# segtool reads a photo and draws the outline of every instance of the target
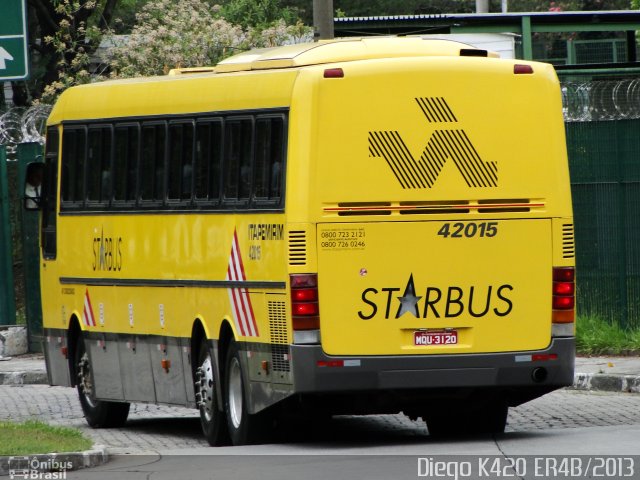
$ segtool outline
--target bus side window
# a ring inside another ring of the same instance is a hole
[[[59,133],[57,125],[47,129],[45,153],[44,180],[42,187],[42,197],[41,236],[41,245],[43,258],[48,259],[55,259],[57,251],[57,208],[58,192],[57,187],[59,140]]]
[[[69,127],[64,129],[63,134],[62,169],[62,177],[61,181],[62,187],[61,195],[63,208],[72,208],[82,206],[85,198],[85,183],[84,181],[86,157],[86,128],[71,128]]]
[[[119,204],[126,204],[130,205],[135,203],[136,193],[136,184],[140,138],[138,125],[128,125],[124,126],[118,125],[115,129],[115,138],[114,142],[115,146],[113,172],[113,179],[114,201]]]
[[[257,203],[272,203],[280,199],[281,195],[281,182],[283,163],[284,130],[283,119],[279,117],[271,118],[259,118],[256,123],[256,144],[255,175],[254,196]]]
[[[196,131],[196,143],[194,170],[194,197],[197,203],[206,203],[212,206],[219,204],[221,175],[222,151],[222,119],[213,119],[215,120],[199,122]]]
[[[250,195],[252,167],[251,163],[252,143],[252,119],[242,119],[240,120],[230,120],[225,123],[224,184],[224,198],[232,203],[236,203],[248,200]]]
[[[151,201],[155,204],[162,202],[164,199],[165,150],[166,132],[164,123],[161,124],[143,125],[142,132],[142,143],[141,166],[139,171],[140,183],[140,199],[145,203]]]
[[[90,128],[88,136],[88,156],[87,179],[87,200],[94,204],[105,205],[109,202],[111,195],[111,164],[112,132],[110,127],[100,127],[98,128]]]
[[[169,173],[167,198],[170,200],[182,200],[182,203],[187,203],[191,199],[193,175],[193,149],[194,127],[192,122],[172,124],[169,127],[169,158],[168,169]]]

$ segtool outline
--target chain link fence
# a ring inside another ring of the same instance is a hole
[[[18,163],[16,162],[17,148],[20,143],[37,142],[43,145],[46,121],[52,107],[45,105],[40,105],[27,108],[12,108],[4,112],[0,111],[0,145],[6,146],[7,158],[7,179],[9,198],[16,200],[9,203],[9,220],[12,242],[12,257],[11,262],[13,266],[14,288],[18,321],[24,321],[25,296],[24,275],[22,261],[21,200],[22,196],[18,182]]]
[[[640,328],[640,79],[637,73],[623,78],[616,72],[617,79],[587,76],[582,81],[573,75],[565,80],[561,78],[563,105],[572,188],[576,245],[576,263],[578,274],[578,310],[580,314],[595,315],[624,327]]]

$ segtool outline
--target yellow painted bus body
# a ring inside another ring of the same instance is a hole
[[[540,387],[540,394],[567,383],[573,371],[573,324],[569,322],[558,337],[552,319],[553,268],[574,267],[571,201],[559,86],[552,65],[468,54],[464,44],[415,38],[383,38],[331,42],[244,54],[221,63],[212,73],[175,72],[167,77],[113,81],[72,88],[63,94],[47,123],[62,133],[67,123],[124,121],[137,118],[283,109],[289,112],[283,211],[164,211],[58,214],[56,259],[43,259],[41,272],[45,329],[50,333],[48,359],[53,384],[74,384],[73,380],[55,371],[57,347],[66,345],[65,333],[75,317],[83,332],[92,332],[98,352],[117,347],[122,354],[138,336],[155,339],[159,352],[172,339],[184,339],[178,351],[178,391],[150,401],[193,404],[193,392],[188,342],[198,321],[211,341],[219,340],[224,323],[249,354],[262,361],[247,362],[252,387],[271,385],[252,407],[253,413],[292,394],[417,388],[466,386]],[[318,274],[319,344],[295,346],[289,281],[292,274]],[[247,289],[255,323],[253,331],[239,325],[227,278],[236,234],[245,280],[257,286]],[[532,358],[518,353],[544,352],[549,379],[531,380]],[[279,372],[266,367],[274,358],[262,346],[287,345],[284,358],[291,366]],[[126,384],[102,389],[96,380],[99,398],[130,401]],[[421,344],[418,337],[454,331],[457,339],[453,344]],[[483,364],[484,355],[499,355],[520,374],[503,374],[498,364]],[[106,384],[116,384],[121,365],[102,373]],[[88,297],[95,325],[82,323]],[[368,359],[397,362],[381,368],[367,366]],[[150,368],[155,382],[163,373],[159,363]],[[452,381],[433,380],[449,368]],[[416,364],[431,356],[436,364]],[[566,341],[559,354],[553,345]],[[342,368],[329,369],[334,358]]]

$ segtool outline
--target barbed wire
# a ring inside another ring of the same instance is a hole
[[[19,107],[13,107],[4,112],[0,112],[0,145],[6,146],[7,154],[8,158],[13,158],[19,143],[36,142],[44,144],[44,137],[47,119],[51,110],[50,105],[35,105],[29,108]]]
[[[640,77],[635,79],[613,80],[593,80],[586,82],[576,82],[572,81],[562,82],[561,89],[562,93],[563,113],[565,122],[582,122],[589,121],[635,119],[640,118]]]

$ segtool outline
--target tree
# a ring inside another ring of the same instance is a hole
[[[79,82],[88,80],[88,76],[85,72],[89,57],[97,46],[96,31],[110,27],[119,0],[27,0],[28,9],[29,39],[31,62],[31,79],[27,82],[12,82],[14,104],[24,106],[45,95],[45,99],[53,90],[57,91],[75,82],[69,79],[77,77]]]
[[[282,6],[280,0],[222,0],[218,2],[221,6],[221,14],[225,19],[231,23],[239,25],[246,29],[253,28],[264,29],[269,28],[281,20],[288,24],[295,24],[299,18],[295,8]]]
[[[284,20],[277,20],[277,0],[270,0],[261,5],[267,9],[255,10],[244,0],[229,1],[224,7],[211,4],[204,0],[154,0],[147,3],[136,17],[137,22],[127,40],[112,49],[110,61],[112,76],[119,77],[166,74],[170,68],[214,65],[226,56],[254,47],[263,47],[295,42],[306,38],[311,39],[310,29],[298,22],[294,25],[287,25]],[[251,9],[252,16],[245,20],[246,27],[229,21],[224,15],[225,11],[239,15],[243,8]],[[114,37],[113,44],[119,41]]]
[[[132,32],[129,47],[116,48],[112,66],[118,75],[161,74],[169,68],[213,64],[223,57],[253,46],[268,46],[303,38],[311,39],[310,29],[298,22],[295,9],[282,7],[279,0],[123,0],[27,0],[30,38],[31,78],[26,82],[13,82],[13,103],[18,106],[26,106],[34,102],[53,103],[61,91],[70,86],[96,80],[103,72],[91,72],[90,62],[103,37]],[[0,105],[4,104],[4,92],[0,90]],[[115,45],[122,45],[122,39],[114,40]],[[138,52],[144,52],[149,58],[142,58]],[[225,19],[226,14],[233,20]]]
[[[246,36],[241,27],[229,23],[218,15],[220,7],[214,7],[200,0],[183,0],[178,4],[171,0],[157,0],[146,4],[136,16],[137,22],[126,42],[112,49],[110,62],[113,76],[127,77],[141,75],[151,75],[166,74],[170,68],[209,65],[214,64],[229,52],[246,48],[247,42]]]

